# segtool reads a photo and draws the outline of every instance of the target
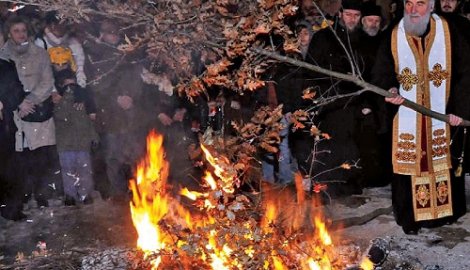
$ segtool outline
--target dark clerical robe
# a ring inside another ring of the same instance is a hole
[[[316,113],[314,121],[321,131],[330,135],[330,139],[320,141],[315,148],[314,159],[316,160],[312,164],[312,176],[315,181],[327,183],[329,195],[334,198],[361,193],[364,181],[362,170],[353,167],[349,170],[339,168],[343,163],[354,164],[360,160],[360,153],[355,137],[356,128],[359,124],[362,106],[365,99],[361,96],[354,96],[349,98],[339,98],[333,102],[321,106]],[[327,28],[320,31],[313,36],[307,53],[306,62],[330,70],[347,74],[351,72],[352,66],[350,62],[350,57],[357,60],[360,70],[363,70],[363,57],[358,57],[359,31],[350,32],[340,24],[335,24],[335,32]],[[311,72],[306,75],[306,84],[316,90],[316,97],[331,98],[356,93],[360,88],[353,83],[339,80],[323,74]],[[337,35],[345,47],[342,46],[335,35]],[[363,165],[359,161],[359,166]]]

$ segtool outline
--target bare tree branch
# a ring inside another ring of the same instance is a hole
[[[324,74],[355,83],[357,85],[361,87],[366,91],[370,91],[385,97],[393,97],[393,94],[381,88],[364,81],[355,76],[350,75],[326,69],[301,61],[285,56],[259,48],[253,48],[252,50],[257,53],[264,55],[282,62],[284,62],[301,67],[306,68],[306,69]],[[449,118],[447,115],[436,112],[416,103],[406,99],[405,100],[402,105],[414,110],[424,115],[449,123]],[[461,126],[470,126],[470,121],[464,119],[461,124]],[[363,91],[358,91],[357,94],[359,95]]]

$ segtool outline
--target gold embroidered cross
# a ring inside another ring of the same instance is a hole
[[[433,83],[434,86],[437,87],[441,86],[443,80],[445,80],[449,78],[449,74],[446,70],[442,70],[442,66],[438,63],[436,63],[433,67],[432,71],[429,72],[429,79],[434,82]]]
[[[428,203],[431,198],[430,192],[427,186],[425,185],[419,185],[415,193],[417,202],[419,203],[421,207],[425,207]]]
[[[400,83],[405,91],[410,91],[412,87],[413,84],[417,84],[418,82],[418,76],[412,73],[412,71],[407,67],[402,70],[402,72],[397,77],[398,82]]]
[[[447,201],[449,193],[449,189],[447,183],[447,181],[443,181],[439,183],[436,188],[437,194],[437,198],[441,203],[445,203]]]

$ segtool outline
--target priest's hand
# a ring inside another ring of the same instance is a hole
[[[396,105],[400,105],[404,102],[404,98],[402,96],[398,95],[398,89],[394,87],[389,89],[389,92],[393,94],[393,96],[391,97],[385,97],[385,101]]]
[[[460,125],[463,121],[463,119],[455,115],[451,114],[448,115],[449,119],[449,124],[452,126],[456,126]]]

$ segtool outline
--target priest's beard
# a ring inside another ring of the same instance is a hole
[[[341,25],[346,29],[349,34],[356,32],[359,28],[358,24],[347,24],[342,20],[339,21],[340,25]]]
[[[423,35],[426,32],[429,21],[430,20],[431,12],[429,12],[422,16],[421,15],[418,22],[411,22],[411,16],[419,16],[418,14],[404,14],[404,28],[406,33],[410,35],[418,37]]]
[[[371,27],[364,25],[363,26],[364,33],[365,31],[369,36],[373,36],[372,37],[377,35],[380,29],[378,28],[380,27]]]

